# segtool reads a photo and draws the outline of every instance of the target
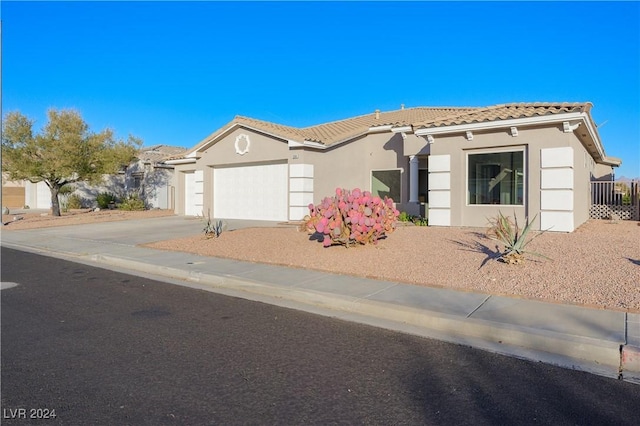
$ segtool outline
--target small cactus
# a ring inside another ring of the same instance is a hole
[[[226,227],[226,224],[221,220],[212,220],[210,216],[210,211],[208,211],[207,220],[203,229],[206,238],[218,238]]]
[[[323,235],[323,245],[327,247],[334,244],[339,244],[348,247],[357,244],[375,244],[381,237],[395,229],[396,224],[399,213],[393,205],[393,200],[387,197],[383,199],[373,195],[368,191],[362,191],[358,188],[351,191],[337,187],[335,197],[326,197],[317,205],[309,204],[310,213],[306,218],[305,228]]]

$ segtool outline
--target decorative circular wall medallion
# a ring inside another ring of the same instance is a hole
[[[245,134],[241,134],[236,137],[235,144],[235,149],[237,154],[242,155],[247,154],[245,153],[249,152],[250,144],[249,136]]]

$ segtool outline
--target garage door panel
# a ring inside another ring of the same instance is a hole
[[[214,169],[214,217],[219,218],[261,220],[287,220],[288,202],[288,164],[271,164]]]

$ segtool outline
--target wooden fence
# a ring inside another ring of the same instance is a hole
[[[618,182],[620,181],[595,181],[591,183],[591,198],[590,217],[594,219],[640,220],[640,181]]]

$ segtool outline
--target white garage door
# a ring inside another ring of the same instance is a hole
[[[214,218],[220,218],[257,220],[286,221],[288,217],[288,164],[271,164],[262,165],[222,168],[214,168]]]

